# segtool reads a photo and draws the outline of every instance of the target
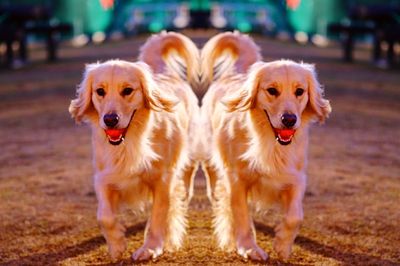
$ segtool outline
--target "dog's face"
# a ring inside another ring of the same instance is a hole
[[[164,97],[151,77],[151,72],[149,67],[143,63],[133,63],[122,61],[109,61],[104,63],[87,65],[84,78],[78,89],[78,98],[72,101],[70,107],[70,112],[77,122],[85,118],[94,123],[98,124],[104,131],[110,144],[119,145],[123,141],[130,124],[135,122],[135,114],[142,109],[164,110],[169,111],[176,104],[172,98]]]
[[[261,108],[265,113],[266,117],[270,122],[273,129],[280,144],[285,145],[290,144],[296,129],[301,125],[301,120],[302,114],[306,107],[309,100],[309,75],[308,71],[299,65],[288,65],[284,66],[277,64],[271,64],[258,72],[258,87],[256,95],[255,108]]]
[[[297,129],[306,121],[318,119],[322,123],[332,110],[328,101],[322,98],[322,90],[317,80],[313,66],[306,64],[300,64],[290,61],[281,60],[268,63],[257,63],[250,69],[248,79],[245,83],[243,89],[246,93],[240,93],[245,96],[239,101],[230,101],[237,104],[233,109],[244,110],[252,108],[256,108],[265,114],[265,122],[270,124],[279,143],[283,145],[290,144]],[[232,111],[232,106],[227,105]]]
[[[136,111],[144,106],[144,102],[143,91],[141,85],[141,74],[138,69],[131,66],[120,66],[102,65],[92,71],[91,94],[91,98],[94,108],[98,114],[99,124],[106,132],[109,142],[115,146],[121,143],[128,127],[132,120]]]

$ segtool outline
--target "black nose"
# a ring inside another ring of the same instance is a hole
[[[103,120],[106,125],[110,128],[114,128],[118,123],[119,119],[118,115],[114,113],[112,113],[104,115]]]
[[[296,115],[287,113],[286,113],[282,115],[281,119],[283,124],[288,128],[289,128],[293,127],[296,123],[297,119]]]

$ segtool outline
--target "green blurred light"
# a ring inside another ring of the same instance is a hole
[[[251,32],[252,28],[251,24],[247,22],[243,21],[237,24],[237,27],[240,32],[242,32],[246,33]]]
[[[155,22],[151,22],[149,25],[149,31],[153,33],[155,33],[159,32],[163,29],[164,29],[163,23],[156,21]]]

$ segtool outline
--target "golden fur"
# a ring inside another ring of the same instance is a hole
[[[152,206],[151,213],[147,223],[144,244],[132,256],[135,261],[141,261],[159,256],[165,250],[174,250],[181,247],[187,224],[186,217],[188,202],[192,192],[192,179],[197,166],[192,147],[195,123],[199,112],[198,101],[189,84],[196,85],[199,57],[197,47],[187,38],[180,34],[163,32],[149,39],[141,50],[140,61],[134,62],[115,60],[87,65],[82,82],[77,89],[77,98],[71,101],[69,109],[72,116],[77,122],[84,121],[90,124],[92,128],[93,161],[95,170],[94,183],[98,204],[97,217],[108,245],[110,255],[114,258],[120,257],[126,248],[124,237],[124,227],[117,221],[117,214],[120,206],[127,205],[138,211],[151,202]],[[110,145],[106,135],[107,126],[103,117],[111,112],[118,115],[118,129],[127,129],[124,138],[119,145]],[[104,89],[104,94],[99,92],[98,88]],[[128,87],[128,92],[123,91]]]
[[[314,66],[307,64],[284,60],[265,62],[260,61],[259,49],[250,38],[242,34],[229,32],[217,35],[206,43],[201,52],[202,80],[210,85],[202,103],[201,114],[204,147],[208,147],[203,153],[203,169],[206,173],[208,181],[208,193],[213,205],[215,233],[220,247],[226,250],[236,250],[242,257],[263,261],[269,257],[256,243],[253,221],[250,212],[251,206],[263,209],[272,203],[279,203],[283,211],[283,221],[276,229],[274,249],[281,258],[288,258],[294,240],[303,217],[302,201],[306,185],[307,150],[309,125],[313,121],[323,122],[331,111],[330,103],[322,97],[322,89],[316,78]],[[282,118],[284,113],[296,114],[297,120],[293,128],[295,133],[289,145],[281,145],[277,140],[276,130],[284,129]]]

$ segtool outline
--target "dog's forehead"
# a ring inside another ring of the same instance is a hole
[[[263,68],[263,69],[260,73],[260,83],[265,84],[275,83],[284,84],[294,84],[292,83],[307,84],[308,73],[306,69],[299,64],[295,63],[290,64],[270,64]]]
[[[103,64],[93,71],[93,78],[95,83],[115,83],[115,82],[119,83],[123,82],[134,83],[139,83],[141,75],[140,71],[135,67],[130,65],[124,64],[123,65],[119,64]]]

